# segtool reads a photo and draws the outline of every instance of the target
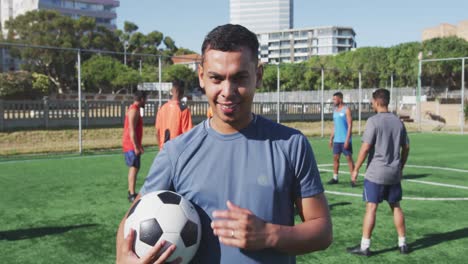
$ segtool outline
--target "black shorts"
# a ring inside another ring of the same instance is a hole
[[[129,167],[135,167],[139,169],[140,167],[140,155],[137,156],[133,150],[129,151],[124,153],[126,165]]]
[[[364,183],[363,200],[367,202],[376,203],[376,204],[381,203],[384,199],[389,203],[394,203],[399,202],[402,198],[402,190],[401,183],[390,185],[386,185],[374,183],[366,179],[365,178]]]
[[[333,143],[333,154],[335,155],[343,153],[343,155],[347,156],[351,156],[353,152],[352,148],[352,144],[351,141],[348,145],[348,149],[345,149],[344,147],[344,143]]]

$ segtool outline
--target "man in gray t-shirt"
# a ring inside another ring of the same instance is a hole
[[[402,197],[402,190],[401,185],[402,171],[406,162],[409,152],[409,142],[404,124],[392,113],[388,112],[388,106],[390,98],[389,90],[384,89],[378,89],[373,94],[373,98],[372,105],[377,114],[368,119],[365,131],[362,140],[362,144],[352,176],[352,181],[355,182],[358,175],[359,170],[368,155],[367,168],[364,183],[363,201],[366,201],[366,211],[363,223],[363,232],[361,241],[361,245],[348,249],[349,253],[367,256],[370,256],[370,240],[375,222],[378,204],[385,200],[388,202],[393,213],[394,222],[398,235],[398,246],[401,254],[408,254],[405,236],[406,231],[404,215],[399,202]]]
[[[262,84],[263,67],[258,58],[259,43],[256,35],[243,26],[228,24],[214,28],[206,37],[202,45],[202,58],[198,70],[199,84],[204,90],[213,113],[212,117],[190,131],[167,143],[155,159],[144,185],[134,204],[145,193],[163,189],[172,189],[190,200],[197,209],[201,219],[202,235],[200,246],[195,256],[190,263],[252,264],[265,263],[295,263],[298,255],[326,249],[332,243],[332,225],[328,205],[312,149],[306,137],[297,131],[253,114],[252,105],[255,92]],[[125,216],[120,223],[116,239],[116,263],[165,263],[168,259],[177,256],[175,244],[165,248],[163,241],[157,242],[148,255],[139,259],[132,250],[136,232],[130,232],[126,238],[123,232]],[[295,224],[295,215],[300,216],[302,222]]]

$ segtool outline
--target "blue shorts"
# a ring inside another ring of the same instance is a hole
[[[399,202],[402,198],[402,190],[401,183],[390,185],[386,185],[374,183],[366,179],[365,178],[364,183],[363,200],[367,202],[376,203],[376,204],[381,203],[384,199],[389,203],[394,203]]]
[[[333,143],[333,154],[335,155],[343,153],[346,156],[351,156],[353,151],[352,150],[352,144],[350,141],[348,149],[345,149],[344,147],[344,143]]]
[[[124,153],[126,165],[129,167],[135,167],[139,169],[140,167],[140,155],[137,156],[133,150],[131,150],[129,151]]]

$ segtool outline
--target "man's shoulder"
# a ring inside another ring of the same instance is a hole
[[[289,140],[300,137],[305,137],[299,130],[280,124],[261,116],[257,116],[257,128],[259,131],[259,135],[264,135],[262,136],[267,137],[272,140]]]

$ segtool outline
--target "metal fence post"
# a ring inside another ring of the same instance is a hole
[[[324,101],[324,69],[325,68],[321,67],[321,97],[320,101],[321,113],[321,136],[323,139],[324,135],[324,106],[325,108]]]
[[[278,62],[277,67],[277,123],[280,123],[280,66]]]
[[[121,101],[121,124],[124,124],[125,120],[126,109],[125,105],[125,101]]]
[[[4,131],[4,100],[2,99],[0,99],[0,131]]]
[[[87,100],[85,100],[83,101],[85,112],[84,110],[85,118],[85,127],[88,128],[89,126],[89,104]]]
[[[49,105],[48,98],[46,97],[43,98],[44,115],[44,124],[45,128],[48,128],[49,126]]]
[[[359,88],[358,105],[358,133],[360,137],[361,135],[361,123],[362,105],[362,82],[361,71],[359,71]]]
[[[461,134],[464,134],[464,129],[466,115],[465,117],[465,108],[464,104],[465,98],[464,91],[465,93],[465,58],[463,58],[462,61],[462,69],[461,94]]]

